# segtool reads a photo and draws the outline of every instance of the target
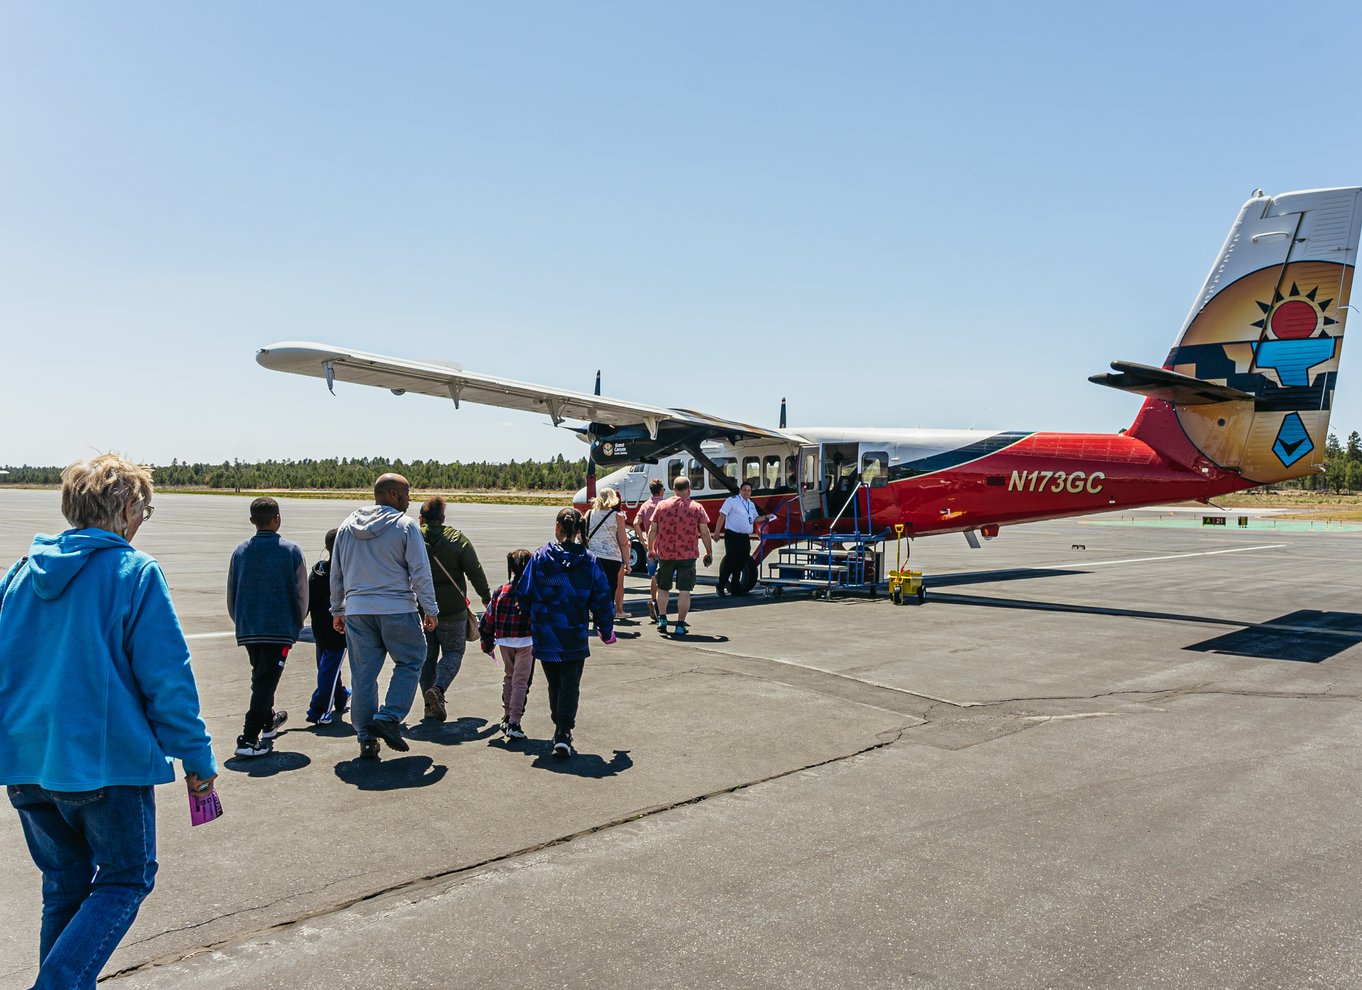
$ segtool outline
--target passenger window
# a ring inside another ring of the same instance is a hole
[[[704,488],[704,475],[703,470],[698,460],[691,459],[688,464],[688,476],[692,483],[692,488],[698,490]]]
[[[729,457],[712,458],[716,466],[720,468],[725,476],[731,479],[735,479],[737,474],[737,462],[735,458]],[[712,490],[719,491],[727,490],[727,486],[722,477],[717,477],[710,471],[708,488]]]
[[[781,458],[777,455],[769,455],[764,458],[763,487],[769,490],[773,490],[779,487],[781,483]]]
[[[754,455],[743,459],[741,476],[742,482],[752,484],[753,487],[760,487],[760,459]]]
[[[863,454],[861,478],[862,482],[869,487],[875,488],[887,486],[888,481],[888,452],[874,451]]]
[[[817,454],[811,451],[804,454],[803,471],[801,478],[801,490],[811,490],[815,487],[817,476]]]
[[[675,480],[682,475],[684,462],[679,459],[673,459],[668,461],[667,470],[668,488],[674,488]]]
[[[797,457],[793,455],[785,457],[785,474],[784,485],[789,488],[794,488],[796,484],[797,472]]]

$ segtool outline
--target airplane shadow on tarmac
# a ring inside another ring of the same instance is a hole
[[[342,781],[364,791],[380,791],[426,787],[440,782],[449,771],[445,765],[436,765],[430,757],[422,755],[413,755],[389,758],[386,751],[381,760],[363,760],[358,758],[338,763],[335,767],[335,774]]]
[[[1362,613],[1298,610],[1261,623],[1245,623],[1241,621],[1197,614],[1085,605],[936,592],[928,595],[928,603],[946,604],[1172,621],[1234,627],[1234,631],[1182,647],[1187,651],[1269,660],[1305,663],[1321,663],[1362,642]],[[1067,573],[1052,570],[1046,574]]]

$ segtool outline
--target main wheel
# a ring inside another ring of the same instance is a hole
[[[749,558],[744,562],[738,575],[738,590],[740,594],[747,594],[755,587],[758,577],[758,569],[755,561]]]

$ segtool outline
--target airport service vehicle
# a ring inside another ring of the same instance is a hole
[[[685,409],[666,408],[473,373],[441,364],[376,355],[325,344],[290,342],[260,348],[256,360],[267,369],[390,389],[396,394],[417,393],[543,414],[588,440],[593,464],[620,468],[600,481],[618,488],[631,508],[647,497],[648,481],[687,475],[711,518],[741,480],[751,480],[759,508],[778,517],[776,540],[763,540],[763,551],[799,535],[902,531],[910,537],[960,532],[975,546],[1005,525],[1213,496],[1321,471],[1362,220],[1362,188],[1335,188],[1266,196],[1259,190],[1243,205],[1162,367],[1121,361],[1091,381],[1145,397],[1129,429],[1113,434],[784,426],[774,429],[726,420]]]

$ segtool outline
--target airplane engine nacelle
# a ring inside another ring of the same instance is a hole
[[[700,438],[695,429],[688,427],[669,430],[664,426],[655,437],[650,436],[647,427],[641,424],[616,427],[610,427],[594,424],[591,457],[599,466],[620,466],[642,462],[653,463],[664,457],[684,448],[688,443],[698,443]]]

